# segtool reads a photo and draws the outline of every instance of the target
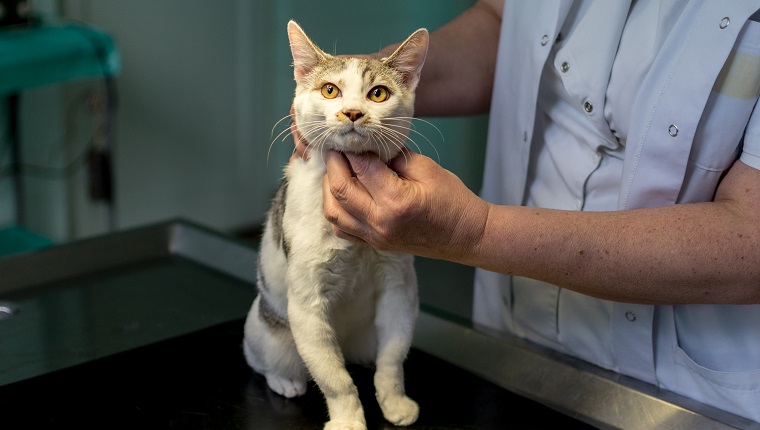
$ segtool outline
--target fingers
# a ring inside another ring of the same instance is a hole
[[[371,198],[357,178],[353,176],[353,172],[344,154],[333,151],[329,151],[324,161],[327,167],[327,173],[323,179],[323,202],[325,218],[333,225],[333,230],[336,236],[353,241],[362,241],[361,237],[365,237],[368,232],[366,221],[366,216],[373,206]]]
[[[381,160],[376,154],[372,153],[356,154],[346,152],[345,156],[348,161],[356,179],[373,199],[377,199],[381,195],[388,195],[390,191],[401,185],[398,174]]]
[[[396,173],[400,177],[409,180],[417,181],[425,178],[429,178],[433,170],[440,167],[437,163],[428,157],[417,153],[406,147],[404,147],[400,153],[388,162],[388,167]]]
[[[363,241],[378,249],[399,248],[408,242],[409,236],[406,230],[420,218],[421,213],[429,206],[420,183],[404,178],[402,174],[410,171],[416,179],[425,179],[424,172],[430,170],[432,160],[409,151],[391,161],[402,172],[398,175],[375,154],[371,153],[362,154],[342,153],[329,150],[325,158],[326,174],[323,183],[323,200],[325,217],[332,225],[336,236],[354,241]],[[414,166],[421,161],[422,167]]]
[[[409,162],[410,158],[418,155],[408,148],[409,147],[404,146],[400,152],[392,159],[388,163],[389,168],[390,168],[398,174],[403,176],[402,173],[408,169],[410,163]]]

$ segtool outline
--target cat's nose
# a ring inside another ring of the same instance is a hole
[[[350,109],[343,111],[343,114],[350,119],[350,121],[354,122],[363,117],[363,112],[360,111],[356,109]]]

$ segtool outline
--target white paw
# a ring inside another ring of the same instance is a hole
[[[295,380],[271,374],[267,374],[266,379],[269,387],[277,393],[287,398],[291,398],[303,395],[306,391],[306,382],[302,380]]]
[[[365,423],[358,421],[343,421],[333,420],[328,422],[324,426],[324,430],[367,430]]]
[[[417,420],[419,413],[419,406],[415,401],[406,396],[389,396],[382,400],[378,399],[380,405],[385,419],[391,423],[398,426],[407,426],[412,424]]]

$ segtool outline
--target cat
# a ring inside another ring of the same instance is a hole
[[[287,28],[294,64],[296,87],[293,105],[295,121],[310,146],[309,160],[298,159],[286,165],[286,173],[267,214],[259,250],[257,295],[246,319],[243,347],[247,362],[255,371],[264,375],[271,390],[289,398],[305,394],[308,377],[313,379],[325,397],[329,414],[325,429],[366,429],[366,422],[356,387],[345,367],[345,362],[374,364],[376,397],[385,418],[395,425],[410,425],[418,419],[419,405],[405,394],[403,364],[410,347],[419,307],[416,276],[411,255],[378,251],[366,245],[337,238],[323,214],[322,181],[325,171],[324,157],[328,149],[355,153],[373,152],[386,162],[399,154],[406,140],[413,111],[415,92],[427,52],[429,36],[427,30],[419,29],[406,39],[393,54],[384,59],[346,58],[329,55],[317,47],[294,21],[290,21]]]

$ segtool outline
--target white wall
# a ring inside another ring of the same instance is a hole
[[[251,69],[249,52],[239,48],[239,32],[253,24],[245,16],[245,2],[169,1],[99,1],[64,1],[64,14],[104,29],[114,37],[121,53],[123,70],[118,79],[118,99],[115,147],[116,174],[115,179],[117,222],[120,227],[129,227],[177,216],[184,216],[217,228],[232,229],[252,224],[259,220],[268,199],[270,187],[256,185],[268,182],[265,167],[258,158],[270,132],[263,132],[249,101],[249,93],[239,89],[249,87],[252,76],[244,76],[238,71]]]

